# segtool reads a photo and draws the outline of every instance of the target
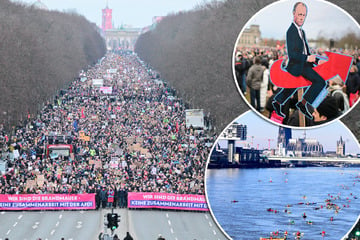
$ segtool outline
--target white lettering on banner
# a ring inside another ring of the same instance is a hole
[[[54,200],[58,201],[61,200],[65,201],[74,200],[78,200],[77,196],[53,196],[47,195],[49,196],[42,196],[41,200]]]
[[[143,198],[146,199],[153,199],[153,195],[144,195]]]
[[[0,209],[5,210],[21,209],[25,210],[44,209],[69,209],[73,208],[80,209],[95,209],[95,194],[73,194],[69,195],[61,194],[58,195],[54,194],[46,194],[42,195],[30,194],[18,195],[0,195]]]
[[[159,199],[166,200],[167,199],[166,195],[156,195],[155,194],[154,199]]]
[[[18,197],[16,196],[8,196],[8,200],[11,201],[18,201]]]
[[[132,193],[130,192],[128,196],[129,202],[129,207],[140,208],[152,208],[177,209],[190,210],[209,211],[204,195],[179,194],[155,193],[145,193],[147,192],[139,193]]]
[[[206,200],[202,197],[194,197],[182,196],[178,196],[177,195],[176,200],[180,201],[178,200],[183,201],[198,201],[200,202]]]

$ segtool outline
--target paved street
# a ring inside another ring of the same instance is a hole
[[[60,240],[62,237],[66,240],[77,240],[92,239],[97,240],[100,233],[105,233],[110,234],[110,230],[104,228],[104,216],[112,210],[104,210],[100,211],[51,211],[43,212],[39,211],[29,212],[0,212],[0,240],[7,238],[10,240],[32,240],[40,238],[43,240]],[[211,217],[210,213],[193,212],[189,212],[137,210],[117,209],[113,210],[122,217],[118,227],[113,234],[117,234],[121,240],[126,236],[126,232],[130,232],[131,236],[135,239],[157,239],[160,233],[167,240],[211,239],[220,240],[227,239],[217,226]]]

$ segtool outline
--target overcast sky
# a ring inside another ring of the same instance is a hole
[[[164,16],[182,11],[186,11],[191,10],[200,5],[211,2],[213,0],[114,0],[40,0],[51,10],[56,10],[61,11],[66,10],[74,10],[99,26],[101,25],[101,10],[108,5],[113,11],[113,18],[114,26],[118,27],[123,24],[141,28],[152,24],[152,18],[155,16]],[[360,35],[359,25],[347,12],[333,4],[322,0],[304,0],[308,7],[308,15],[304,25],[308,38],[315,38],[320,34],[334,37],[349,32],[356,32]],[[297,0],[280,0],[269,5],[258,12],[250,19],[247,25],[254,24],[259,24],[262,33],[262,37],[284,39],[286,31],[293,19],[292,12],[292,7]],[[30,5],[38,0],[11,0],[15,2],[23,2]]]
[[[115,27],[120,27],[122,24],[140,28],[151,25],[153,16],[165,16],[172,13],[176,13],[180,11],[185,11],[194,9],[195,7],[204,3],[211,2],[211,0],[107,0],[40,0],[51,10],[56,10],[61,11],[66,10],[76,10],[76,12],[86,17],[90,21],[96,23],[99,27],[101,24],[102,10],[108,5],[112,10],[113,20]],[[14,2],[21,2],[31,4],[38,0],[11,0]]]
[[[335,38],[340,36],[349,32],[354,32],[360,37],[360,30],[359,25],[346,11],[331,3],[321,0],[302,0],[308,6],[308,13],[303,28],[306,32],[307,38],[316,38],[320,35],[327,37],[331,37]],[[285,40],[285,34],[290,25],[293,20],[293,15],[292,13],[293,5],[300,0],[280,0],[269,5],[258,12],[250,19],[246,25],[246,28],[252,24],[256,24],[260,25],[260,29],[263,38],[272,38]]]
[[[346,143],[346,153],[360,153],[360,149],[359,144],[355,137],[351,132],[341,121],[337,120],[327,125],[316,128],[306,129],[306,138],[317,139],[323,146],[325,151],[336,151],[336,143],[341,137]],[[273,139],[269,142],[272,149],[276,148],[279,126],[271,123],[265,120],[258,115],[251,111],[246,112],[233,121],[235,122],[247,125],[247,139],[245,142],[250,144],[252,140],[251,136],[254,136],[253,141],[255,149],[259,143],[259,149],[268,149],[268,139]],[[304,130],[298,129],[292,129],[292,138],[304,138]],[[237,146],[244,146],[244,140],[237,142]],[[227,145],[221,144],[222,148]]]

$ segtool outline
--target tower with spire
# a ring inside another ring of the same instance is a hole
[[[112,23],[112,8],[111,10],[108,6],[108,1],[107,1],[105,9],[102,9],[102,31],[105,32],[105,31],[113,28]]]
[[[337,141],[336,154],[339,156],[345,156],[345,142],[342,138],[342,136],[340,136],[340,140]]]

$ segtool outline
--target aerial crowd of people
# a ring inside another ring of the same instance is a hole
[[[272,104],[274,96],[281,90],[271,82],[270,75],[270,69],[272,64],[277,60],[284,58],[283,65],[286,65],[287,54],[285,46],[279,46],[275,48],[267,47],[260,48],[256,47],[245,47],[237,48],[235,59],[235,70],[236,80],[240,90],[245,97],[254,109],[261,113],[268,118],[272,118],[274,110]],[[344,113],[356,103],[359,98],[360,91],[360,49],[351,50],[341,49],[331,49],[331,52],[335,52],[347,55],[353,57],[353,63],[349,71],[348,77],[345,82],[337,76],[329,80],[327,86],[328,93],[324,100],[316,109],[316,114],[312,120],[306,119],[306,126],[317,125],[334,119]],[[291,126],[299,126],[299,122],[298,111],[295,105],[298,101],[298,95],[294,94],[284,106],[284,117],[280,123]],[[312,49],[314,55],[325,56],[325,52],[322,48]],[[261,69],[261,76],[257,77],[254,73],[257,68]],[[249,70],[253,65],[253,70]]]
[[[0,194],[46,194],[63,193],[67,194],[96,193],[97,207],[127,206],[126,197],[128,192],[154,192],[188,194],[204,194],[204,172],[208,153],[215,136],[208,136],[205,132],[185,124],[185,106],[182,100],[176,96],[176,91],[160,78],[158,74],[146,65],[132,52],[122,52],[121,54],[109,53],[96,65],[83,72],[65,89],[47,103],[36,117],[29,117],[25,125],[15,127],[11,133],[7,133],[3,127],[0,133],[3,144],[2,154],[7,162],[8,171],[2,172]],[[61,154],[49,154],[47,146],[59,140],[73,146],[72,152],[68,157]]]

